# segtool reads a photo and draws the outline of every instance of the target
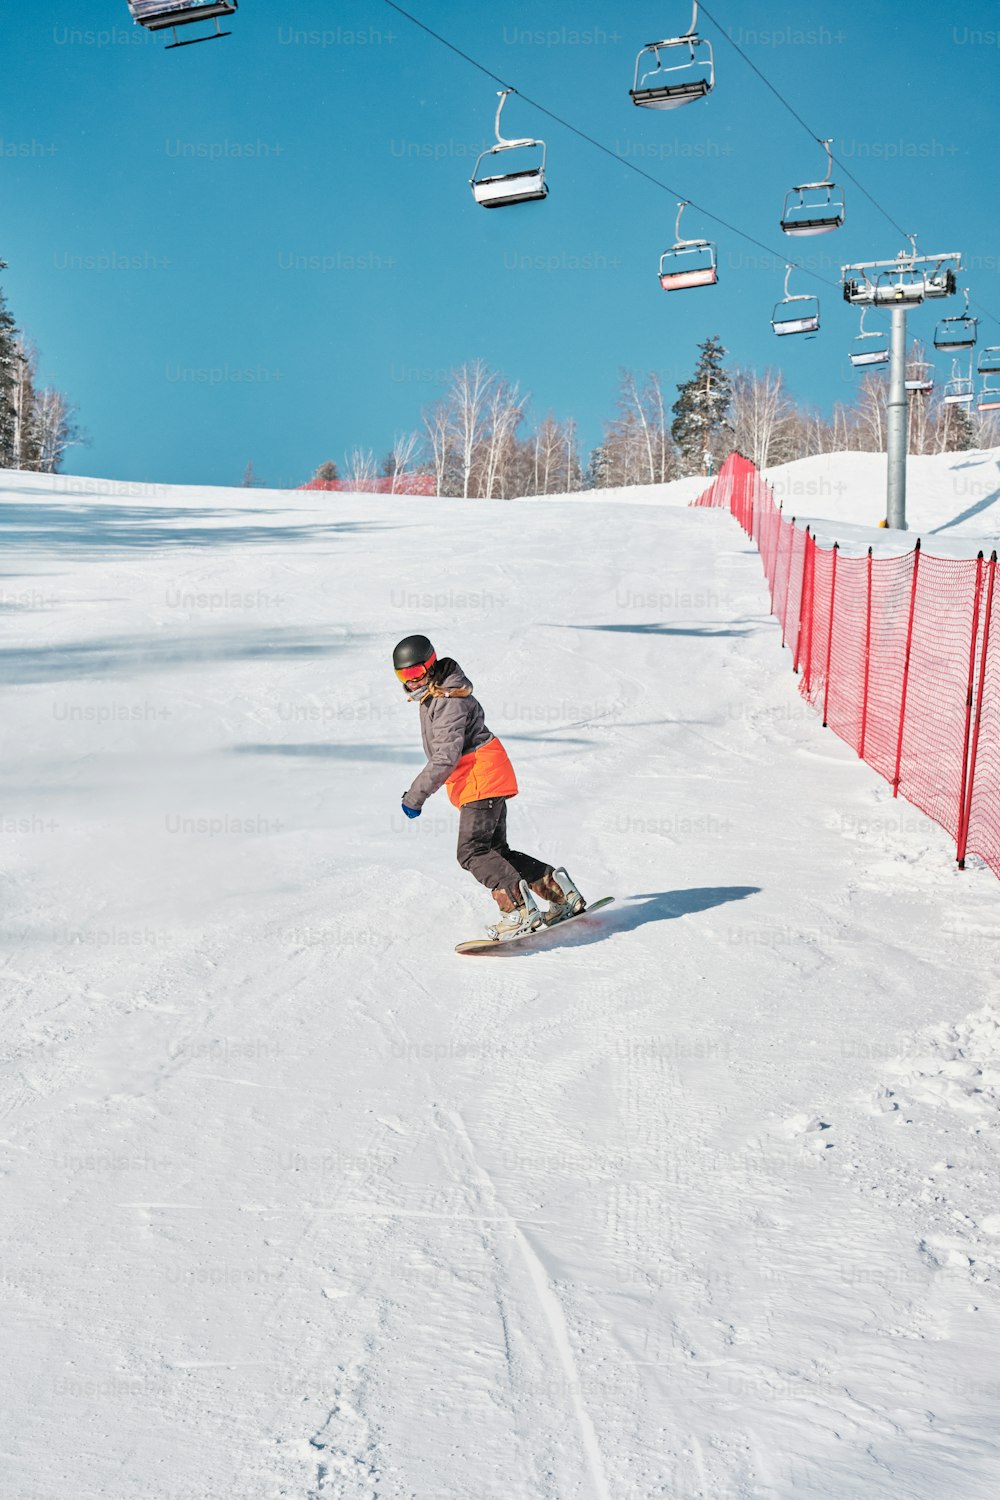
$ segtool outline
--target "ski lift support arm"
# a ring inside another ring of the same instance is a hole
[[[827,167],[825,176],[822,180],[794,185],[793,191],[798,192],[828,188],[832,188],[835,185],[833,181],[833,161],[831,149],[833,138],[826,138],[818,141],[821,146],[825,147],[827,156]]]
[[[858,305],[874,302],[877,277],[895,272],[922,276],[924,287],[917,301],[928,295],[948,295],[947,291],[939,288],[933,281],[947,268],[952,271],[953,280],[961,268],[961,252],[945,252],[933,255],[917,255],[914,248],[909,252],[902,251],[896,258],[844,265],[841,269],[845,300]],[[876,272],[876,277],[869,276],[869,272]],[[933,289],[928,289],[929,281]]]

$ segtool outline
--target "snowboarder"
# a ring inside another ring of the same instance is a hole
[[[503,745],[486,727],[482,706],[472,694],[472,684],[454,659],[438,657],[428,637],[417,634],[402,639],[393,650],[393,666],[411,702],[419,702],[422,740],[427,763],[402,798],[402,813],[409,818],[419,817],[425,801],[443,785],[460,813],[457,859],[491,893],[501,912],[500,921],[486,929],[491,938],[503,940],[580,913],[586,904],[564,871],[566,889],[556,880],[553,867],[538,858],[510,849],[506,835],[507,801],[518,792],[514,771]],[[534,898],[549,903],[544,913]]]

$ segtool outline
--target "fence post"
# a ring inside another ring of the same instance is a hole
[[[869,546],[867,557],[867,594],[863,694],[859,751],[859,758],[864,758],[866,739],[870,676],[873,566],[873,548]]]
[[[805,624],[806,632],[806,649],[803,686],[807,699],[811,690],[812,654],[814,635],[815,609],[815,576],[817,543],[814,535],[810,537],[808,573],[809,611]]]
[[[775,533],[773,551],[768,568],[770,588],[770,596],[771,614],[774,614],[774,600],[776,577],[775,571],[777,560],[777,554],[781,531],[783,501],[775,513],[772,500],[771,513],[771,518]]]
[[[834,615],[839,543],[834,542],[832,558],[831,591],[828,630],[828,636],[825,669],[823,720],[823,728],[828,726],[828,712],[830,689],[830,679],[834,622]]]
[[[908,689],[916,593],[921,547],[921,542],[918,537],[914,548],[911,593],[908,615],[907,634],[899,717],[899,725],[893,785],[893,798],[897,797],[899,788],[904,726]]]
[[[789,528],[788,567],[783,605],[782,620],[782,647],[786,646],[786,633],[791,564],[796,518],[793,515]]]
[[[974,696],[975,665],[978,640],[980,608],[982,600],[982,584],[984,555],[981,550],[977,556],[973,614],[970,642],[969,670],[962,758],[962,768],[957,827],[957,847],[960,843],[965,820],[966,795],[971,726],[971,719]]]
[[[799,622],[793,664],[793,672],[798,673],[802,647],[809,574],[810,550],[811,531],[808,525],[806,529],[803,557],[802,575],[800,583],[800,597]]]
[[[983,640],[978,683],[978,691],[966,790],[963,825],[960,829],[957,853],[959,868],[964,870],[971,818],[971,809],[980,730],[984,689],[989,646],[997,560],[997,553],[994,549],[989,564],[989,578],[984,618]]]

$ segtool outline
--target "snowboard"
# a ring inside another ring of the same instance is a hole
[[[615,897],[609,896],[592,903],[582,912],[554,924],[550,927],[543,926],[535,930],[504,941],[489,939],[476,939],[463,942],[456,946],[455,953],[477,955],[485,954],[496,955],[533,946],[544,946],[546,938],[553,934],[560,933],[571,924],[584,920],[613,902]]]

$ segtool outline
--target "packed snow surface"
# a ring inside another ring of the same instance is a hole
[[[10,474],[0,477],[0,686],[3,719],[0,1135],[5,1237],[1,1282],[3,1495],[32,1500],[994,1500],[1000,1483],[999,883],[981,866],[958,873],[947,836],[876,778],[801,702],[752,547],[728,514],[686,508],[703,483],[529,505],[139,486]],[[411,824],[398,805],[421,760],[416,715],[391,674],[391,645],[415,629],[461,661],[515,762],[522,792],[509,811],[513,843],[569,866],[586,895],[618,898],[604,914],[501,960],[456,957],[454,943],[480,934],[493,905],[453,860],[457,818],[441,792]],[[998,452],[917,461],[909,492],[913,532],[973,552],[997,536]],[[883,509],[884,459],[843,454],[774,471],[776,488],[811,485],[802,511],[833,526],[873,526]]]

